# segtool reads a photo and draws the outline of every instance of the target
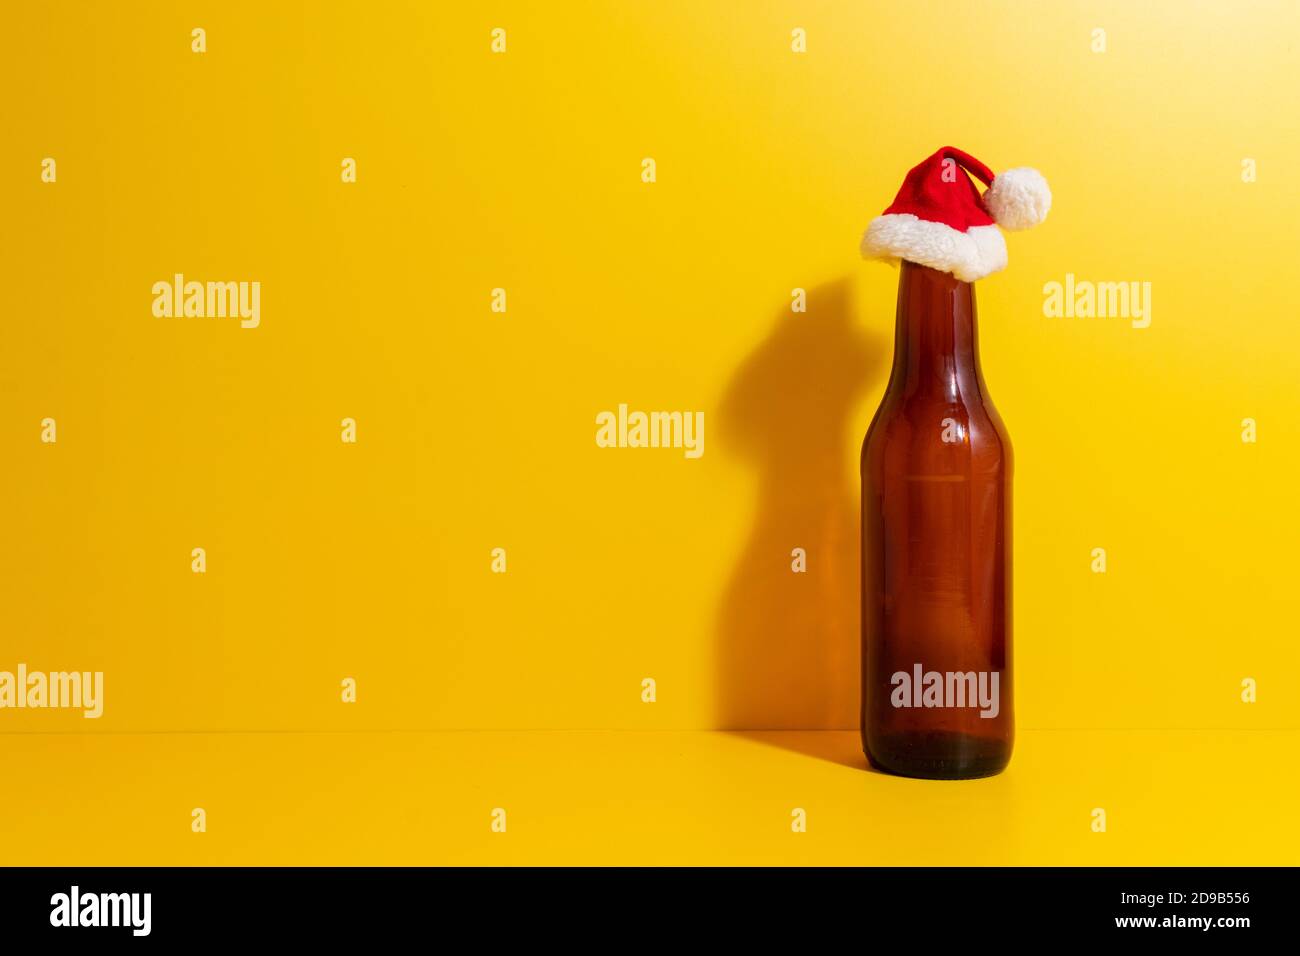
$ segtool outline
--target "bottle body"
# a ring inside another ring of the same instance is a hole
[[[978,363],[974,287],[948,274],[904,261],[901,266],[894,364],[886,394],[865,439],[862,452],[862,734],[865,754],[876,768],[901,775],[948,779],[983,776],[999,772],[1009,761],[1013,738],[1011,635],[1011,445],[989,396]]]

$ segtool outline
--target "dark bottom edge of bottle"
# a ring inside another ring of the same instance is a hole
[[[948,780],[971,779],[996,775],[1004,770],[1009,762],[1011,749],[1008,741],[948,732],[920,732],[889,735],[873,738],[871,746],[864,741],[864,752],[870,765],[879,771],[905,777]]]

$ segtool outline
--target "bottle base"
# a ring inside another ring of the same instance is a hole
[[[874,738],[871,745],[864,744],[864,753],[873,768],[889,774],[924,779],[972,779],[999,774],[1009,764],[1011,745],[1006,741],[950,732],[925,732],[919,733],[897,734]]]

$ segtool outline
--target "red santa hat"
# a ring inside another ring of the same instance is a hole
[[[946,272],[970,283],[1002,269],[1007,265],[1007,248],[998,226],[1011,230],[1027,229],[1043,221],[1051,206],[1051,194],[1043,175],[1031,168],[1016,168],[995,176],[989,168],[961,150],[945,146],[909,171],[892,205],[870,223],[860,246],[864,258],[892,261],[904,259]],[[966,172],[988,187],[982,195]]]

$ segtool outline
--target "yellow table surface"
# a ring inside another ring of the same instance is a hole
[[[959,782],[916,781],[867,772],[854,732],[573,732],[42,734],[0,736],[0,757],[7,768],[23,767],[21,778],[9,774],[0,801],[0,863],[86,865],[496,864],[1173,865],[1294,864],[1300,833],[1284,755],[1298,752],[1295,731],[1024,731],[1009,770],[996,778]],[[198,806],[207,812],[207,832],[192,832],[191,813]],[[1092,831],[1093,808],[1106,810],[1107,832]],[[792,832],[792,810],[806,810],[807,831]],[[505,809],[506,832],[493,833],[492,814]]]

